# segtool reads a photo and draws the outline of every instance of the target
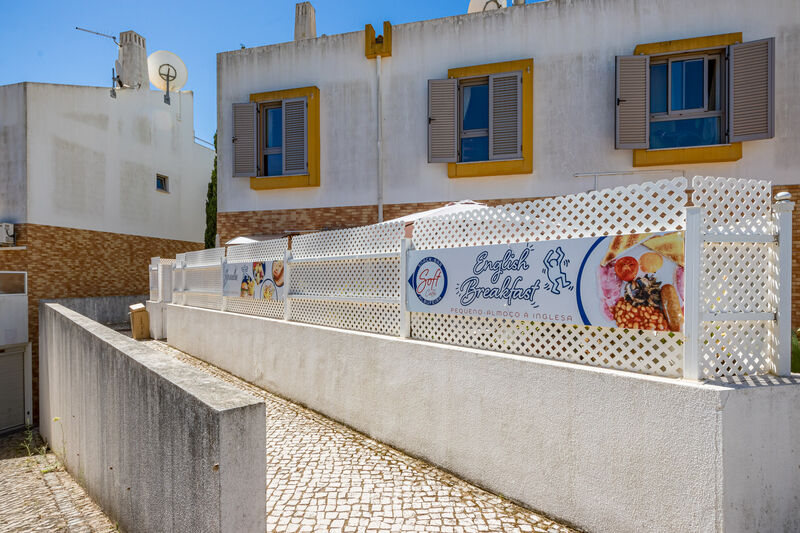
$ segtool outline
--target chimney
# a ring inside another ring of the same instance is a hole
[[[294,40],[296,41],[313,38],[316,38],[315,9],[310,2],[296,3],[295,29],[294,32]]]
[[[125,86],[149,89],[149,79],[148,74],[146,45],[145,38],[133,31],[124,31],[120,35],[119,60],[122,72],[117,73]]]

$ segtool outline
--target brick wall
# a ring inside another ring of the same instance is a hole
[[[217,228],[222,244],[235,237],[245,235],[281,235],[285,232],[338,229],[373,224],[378,222],[376,205],[260,211],[218,212]],[[449,202],[423,202],[419,203],[389,204],[384,205],[384,220],[389,220],[417,212],[434,209],[445,205]],[[480,202],[492,206],[529,200],[528,198],[481,200]]]
[[[792,238],[793,242],[792,251],[792,326],[794,330],[800,327],[800,184],[795,185],[779,186],[773,186],[773,196],[779,192],[789,191],[792,195],[792,200],[797,204],[793,213]]]
[[[202,249],[204,244],[190,242],[32,224],[16,225],[19,231],[17,244],[27,246],[25,251],[0,251],[0,270],[26,270],[28,274],[28,299],[29,339],[33,346],[33,388],[34,420],[38,420],[38,304],[40,299],[149,294],[148,265],[152,256],[174,257],[176,253]]]

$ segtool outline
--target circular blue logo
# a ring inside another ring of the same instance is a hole
[[[441,261],[434,257],[426,257],[420,261],[414,272],[412,285],[416,295],[423,304],[430,305],[435,305],[441,301],[446,292],[447,286],[447,276],[445,268]]]

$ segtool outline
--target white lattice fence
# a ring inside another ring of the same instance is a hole
[[[430,249],[576,238],[623,234],[683,230],[685,225],[683,211],[686,201],[686,178],[679,178],[573,195],[541,199],[422,219],[415,223],[413,241],[416,249]]]
[[[732,377],[762,374],[775,371],[773,360],[776,351],[775,320],[779,296],[776,227],[773,221],[771,186],[769,181],[697,176],[692,181],[694,204],[701,209],[701,263],[699,285],[700,328],[698,345],[699,375],[704,378]]]
[[[665,332],[635,331],[625,331],[620,329],[468,316],[459,316],[423,313],[411,313],[412,336],[418,339],[488,350],[543,358],[654,375],[677,377],[682,376],[682,335]]]
[[[684,230],[687,179],[679,178],[566,196],[509,204],[493,208],[423,219],[415,224],[413,242],[416,249],[431,249],[625,234]],[[662,376],[679,377],[682,373],[682,334],[581,326],[491,318],[411,313],[412,338],[564,361]]]
[[[399,335],[401,319],[400,247],[404,232],[404,222],[391,222],[356,228],[316,233],[297,237],[293,239],[289,279],[289,314],[291,320],[356,330],[395,335]]]
[[[283,261],[288,247],[288,237],[261,242],[231,246],[227,250],[226,259],[228,263],[239,263]],[[225,296],[224,301],[224,310],[237,313],[275,318],[284,318],[284,302],[276,300],[266,300]]]
[[[184,268],[182,269],[183,287],[181,298],[181,305],[220,310],[222,305],[222,285],[221,262],[225,255],[225,248],[215,248],[185,253],[184,258]]]

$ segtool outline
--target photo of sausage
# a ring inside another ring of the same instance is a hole
[[[670,284],[662,285],[661,292],[661,296],[663,311],[668,322],[670,331],[677,332],[681,331],[683,324],[683,314],[678,293],[675,287]]]

